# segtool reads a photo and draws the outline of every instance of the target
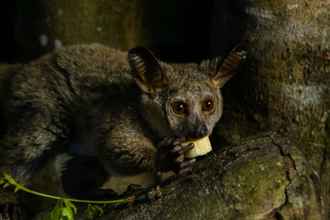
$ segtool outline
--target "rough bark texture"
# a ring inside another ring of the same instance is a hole
[[[330,87],[330,28],[329,24],[330,12],[330,5],[329,1],[298,2],[294,1],[256,1],[246,9],[251,19],[248,28],[248,39],[250,59],[248,63],[249,70],[244,77],[247,81],[245,100],[250,104],[245,107],[254,109],[253,114],[255,119],[289,136],[299,147],[310,163],[315,172],[321,178],[321,186],[319,190],[325,203],[325,207],[329,207],[329,159],[330,135],[329,131]]]
[[[296,146],[289,143],[287,139],[275,135],[267,134],[253,137],[237,146],[231,146],[206,158],[196,168],[192,177],[181,182],[176,182],[164,188],[167,192],[161,200],[148,204],[137,205],[124,210],[111,213],[102,219],[266,219],[322,219],[322,204],[320,199],[318,178]]]

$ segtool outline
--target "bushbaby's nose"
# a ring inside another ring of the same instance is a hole
[[[185,135],[187,139],[198,139],[206,136],[209,132],[207,125],[204,120],[200,118],[200,117],[197,112],[192,112],[187,119],[185,129]]]
[[[208,133],[208,129],[206,125],[204,124],[200,126],[198,130],[199,130],[198,133],[199,134],[198,137],[199,138],[205,137]]]
[[[193,129],[189,136],[190,136],[190,138],[194,139],[198,139],[204,137],[208,134],[208,129],[206,125],[205,124],[201,124],[203,125],[196,126],[195,129]]]

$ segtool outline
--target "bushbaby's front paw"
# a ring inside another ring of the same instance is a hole
[[[159,171],[173,171],[179,175],[186,175],[192,171],[192,167],[196,159],[186,158],[184,155],[194,147],[194,143],[182,143],[185,141],[182,137],[181,139],[175,138],[165,138],[158,146],[158,150],[157,167]]]
[[[176,174],[181,175],[186,175],[190,173],[191,173],[194,162],[195,164],[196,159],[192,158],[186,158],[184,155],[194,147],[194,145],[193,143],[185,144],[179,143],[181,144],[177,144],[171,151],[172,155],[173,155],[174,163],[173,170]]]
[[[151,202],[159,199],[163,196],[162,195],[159,184],[157,186],[148,189],[144,188],[142,192],[141,190],[139,193],[130,194],[134,196],[134,201],[137,202]]]

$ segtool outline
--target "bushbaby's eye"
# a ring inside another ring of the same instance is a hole
[[[175,113],[179,115],[184,115],[188,113],[188,107],[186,103],[182,101],[176,101],[172,103],[172,108],[174,112]]]
[[[205,99],[202,104],[202,111],[205,112],[212,112],[214,109],[214,101],[210,98],[206,99]]]

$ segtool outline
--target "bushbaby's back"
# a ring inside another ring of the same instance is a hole
[[[132,78],[128,71],[127,53],[100,45],[96,44],[90,45],[81,45],[64,48],[47,55],[30,64],[24,65],[10,76],[6,100],[4,104],[4,111],[7,127],[8,128],[2,139],[4,149],[1,152],[1,164],[6,165],[23,161],[26,162],[32,160],[41,156],[44,151],[49,149],[54,145],[58,145],[61,141],[65,142],[72,131],[70,127],[73,122],[73,118],[81,113],[87,113],[88,109],[95,109],[101,105],[104,105],[106,101],[110,100],[127,89],[131,88],[132,83]]]

